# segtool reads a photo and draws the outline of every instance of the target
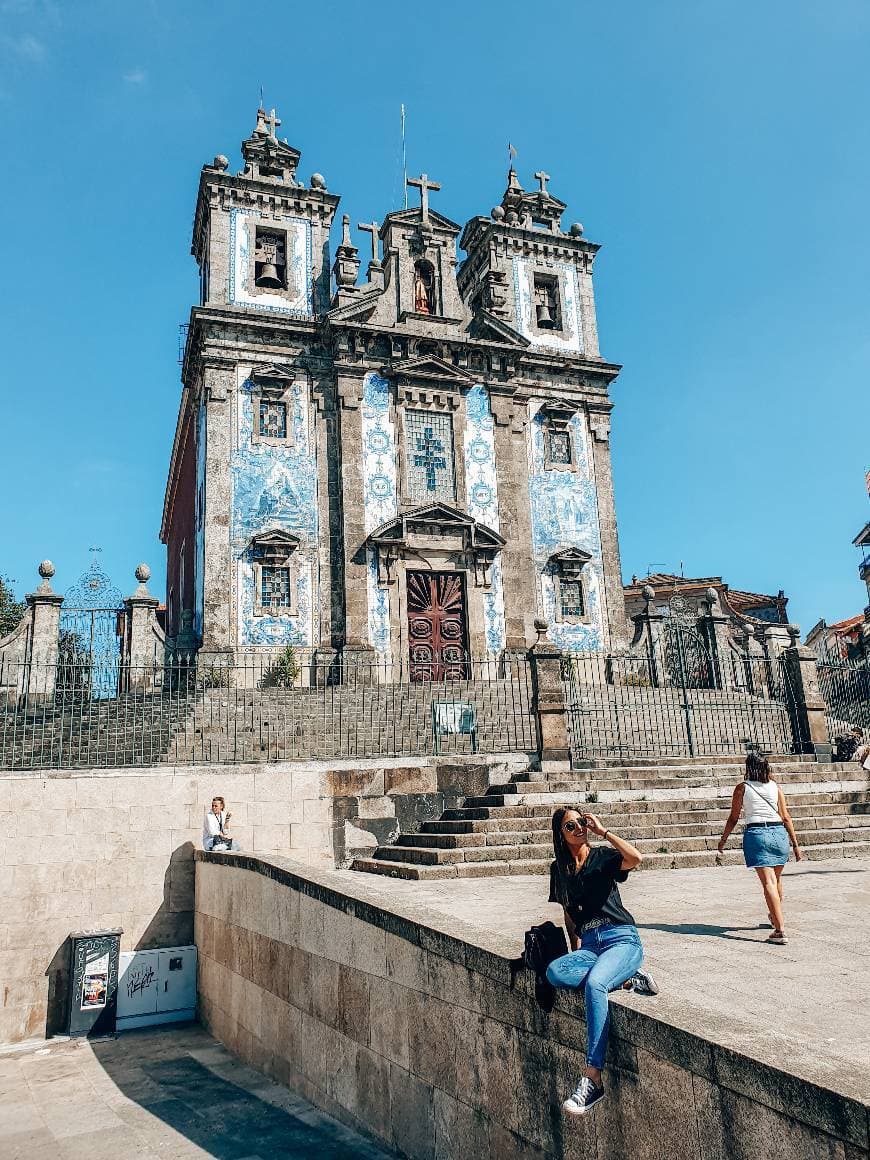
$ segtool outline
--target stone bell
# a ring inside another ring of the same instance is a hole
[[[552,327],[554,322],[548,301],[545,299],[536,305],[537,326],[545,328]]]
[[[273,288],[277,289],[282,288],[283,284],[278,274],[277,266],[271,261],[263,263],[259,274],[255,280],[255,284],[260,287]]]

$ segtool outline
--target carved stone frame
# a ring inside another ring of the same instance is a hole
[[[253,604],[253,615],[262,617],[266,616],[278,619],[285,619],[298,616],[297,585],[297,568],[293,557],[300,543],[297,537],[281,529],[271,529],[256,534],[252,537],[249,545],[252,558],[254,583]],[[289,598],[290,602],[287,606],[277,609],[262,604],[262,571],[264,567],[282,567],[288,569]]]
[[[578,548],[567,548],[553,554],[548,561],[548,570],[553,578],[555,601],[555,619],[557,623],[574,624],[591,624],[588,576],[588,565],[592,558],[590,553]],[[580,581],[583,607],[583,615],[562,615],[561,585],[564,581]]]
[[[529,324],[531,332],[538,337],[545,338],[549,336],[557,336],[565,340],[569,335],[565,327],[566,296],[565,273],[560,269],[556,269],[530,264],[527,272],[530,307],[529,318]],[[555,283],[560,325],[556,327],[539,327],[537,322],[535,277],[545,278]]]
[[[558,400],[553,400],[546,403],[537,412],[542,418],[542,432],[544,444],[544,464],[545,470],[577,472],[578,468],[577,450],[575,433],[571,429],[571,421],[578,411],[577,406]],[[555,463],[551,457],[550,436],[553,432],[566,433],[569,439],[570,463]]]
[[[248,292],[253,296],[269,295],[287,298],[288,305],[298,298],[298,288],[294,285],[292,272],[291,247],[293,242],[292,231],[287,223],[265,217],[245,216],[242,227],[247,231],[248,253],[248,268],[245,272]],[[285,244],[285,265],[287,285],[281,289],[257,286],[255,281],[256,253],[256,234],[258,229],[284,235]]]
[[[294,398],[292,389],[295,375],[272,365],[254,367],[248,378],[251,385],[252,426],[251,441],[252,445],[265,445],[289,448],[295,444],[294,423]],[[285,403],[287,417],[285,438],[270,437],[260,434],[259,423],[260,419],[259,414],[260,402],[265,400]]]

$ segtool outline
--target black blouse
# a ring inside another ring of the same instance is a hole
[[[617,882],[625,882],[629,872],[621,869],[622,855],[613,848],[606,846],[593,846],[580,870],[573,873],[562,871],[555,860],[551,863],[549,901],[563,905],[578,932],[583,924],[593,919],[604,919],[614,925],[635,925],[635,920],[622,904]]]

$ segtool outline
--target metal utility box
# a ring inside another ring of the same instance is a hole
[[[188,1021],[195,1019],[197,953],[196,946],[189,946],[143,951],[123,952],[120,957],[117,999],[117,1030],[121,1030],[172,1022]]]
[[[116,1008],[121,928],[71,932],[70,987],[68,1025],[68,1034],[72,1037],[86,1035],[111,1035],[115,1030]]]

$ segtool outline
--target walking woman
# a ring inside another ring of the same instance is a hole
[[[550,901],[562,904],[572,952],[556,959],[547,968],[547,979],[555,988],[583,988],[587,1028],[587,1066],[573,1094],[562,1105],[567,1114],[582,1116],[590,1111],[605,1095],[601,1074],[605,1059],[609,1027],[609,993],[634,978],[635,988],[654,995],[658,991],[650,975],[639,970],[644,951],[632,916],[622,904],[618,886],[642,862],[642,855],[633,845],[603,827],[598,817],[564,806],[553,813],[552,828],[555,858],[550,871]],[[590,846],[589,834],[604,838],[604,844]]]
[[[723,854],[728,838],[744,812],[743,852],[746,866],[755,870],[759,878],[767,905],[769,920],[774,929],[766,941],[775,945],[787,945],[782,905],[783,895],[781,873],[789,857],[789,843],[798,862],[803,858],[782,789],[771,777],[770,763],[758,754],[749,754],[746,759],[745,780],[734,788],[731,809],[718,845],[718,852]]]

